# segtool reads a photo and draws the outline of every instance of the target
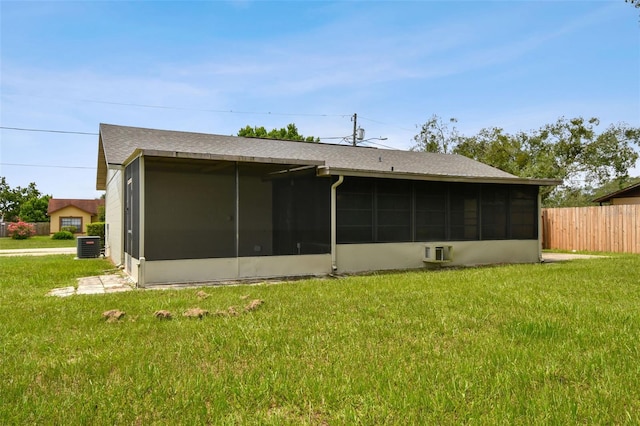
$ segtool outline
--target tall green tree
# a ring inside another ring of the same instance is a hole
[[[49,217],[47,216],[48,202],[50,195],[44,195],[37,189],[36,184],[32,182],[25,188],[18,187],[12,188],[7,182],[5,177],[0,177],[0,217],[5,221],[16,221],[19,219],[29,222],[45,222],[49,221]]]
[[[39,197],[27,199],[27,200],[23,202],[20,208],[19,218],[23,221],[28,222],[49,222],[50,219],[47,213],[48,209],[48,202],[51,197],[47,195]]]
[[[569,119],[562,117],[555,122],[529,132],[506,133],[503,129],[496,127],[483,129],[473,136],[460,135],[455,128],[449,129],[438,116],[432,116],[422,127],[420,133],[414,139],[417,143],[413,149],[435,152],[451,152],[469,157],[521,177],[563,179],[563,185],[557,189],[542,188],[543,201],[549,200],[556,204],[576,203],[586,188],[594,188],[612,181],[622,184],[629,179],[628,173],[639,157],[633,145],[640,145],[640,129],[621,123],[611,125],[603,131],[597,132],[598,118],[586,119],[579,117]]]
[[[450,153],[453,148],[459,143],[460,136],[455,126],[457,118],[450,118],[447,123],[440,117],[435,114],[428,120],[420,126],[420,131],[414,138],[415,145],[411,150],[431,152]]]
[[[286,128],[274,129],[267,131],[264,126],[258,127],[252,127],[248,125],[238,131],[237,136],[254,138],[273,139],[296,141],[314,142],[318,142],[321,140],[312,136],[306,137],[300,134],[295,123],[289,123]]]
[[[5,177],[0,177],[0,219],[7,221],[15,221],[19,215],[20,202],[19,195],[15,189],[11,188],[7,182]]]

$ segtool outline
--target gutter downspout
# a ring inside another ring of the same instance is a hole
[[[337,222],[336,214],[337,206],[336,193],[337,187],[343,183],[344,179],[344,175],[339,175],[338,179],[331,187],[331,251],[332,273],[335,273],[337,270],[337,256],[336,252],[337,238],[336,234]]]
[[[542,254],[543,246],[544,230],[543,228],[544,224],[542,216],[542,209],[540,189],[538,189],[537,203],[538,203],[537,215],[538,223],[538,262],[540,263],[544,262]]]

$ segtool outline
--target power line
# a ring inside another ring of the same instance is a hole
[[[364,143],[368,143],[380,146],[386,148],[396,150],[398,150],[398,148],[393,147],[379,143],[371,141],[363,141]]]
[[[49,168],[53,168],[76,169],[89,169],[94,170],[97,168],[96,167],[74,166],[47,165],[30,164],[12,163],[0,163],[0,165],[5,166],[29,167]]]
[[[82,102],[121,106],[129,106],[143,108],[181,110],[208,112],[256,115],[293,116],[322,117],[343,117],[351,116],[351,114],[330,114],[308,113],[297,113],[275,112],[268,111],[268,112],[253,111],[213,109],[164,105],[144,104],[121,102],[87,99],[55,98],[51,97],[34,95],[21,95],[32,97],[46,99],[52,99],[73,102]]]
[[[57,130],[43,129],[22,128],[12,127],[0,126],[0,129],[20,131],[41,132],[52,133],[73,134],[88,135],[97,136],[99,133],[94,133],[74,131]]]
[[[414,129],[410,129],[400,126],[388,123],[361,116],[359,116],[359,118],[365,120],[379,124],[395,127],[399,129],[400,129],[413,132],[416,130]]]

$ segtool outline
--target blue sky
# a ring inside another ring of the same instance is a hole
[[[58,2],[0,1],[0,126],[8,127],[61,130],[96,133],[100,122],[115,124],[232,135],[245,125],[263,125],[269,129],[295,122],[302,134],[323,137],[348,136],[352,131],[351,115],[356,112],[367,137],[386,137],[385,145],[400,149],[410,149],[418,126],[435,113],[444,118],[457,117],[459,131],[470,136],[484,127],[498,126],[510,132],[533,130],[562,116],[599,117],[602,129],[617,121],[640,127],[640,13],[622,0],[603,1],[424,1],[402,2],[363,1],[335,2],[207,1],[185,2],[152,1]],[[11,186],[25,186],[33,180],[42,192],[60,198],[93,198],[102,194],[95,190],[98,136],[18,131],[0,129],[0,176],[5,176]],[[66,166],[60,167],[35,167],[26,165]],[[640,175],[638,166],[631,174]]]

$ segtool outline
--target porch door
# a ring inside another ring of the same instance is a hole
[[[130,247],[131,248],[133,244],[133,233],[132,229],[133,215],[132,217],[133,211],[132,207],[133,203],[133,191],[132,189],[133,179],[129,178],[127,182],[126,197],[126,217],[125,221],[126,225],[125,246],[127,250],[125,250],[130,256],[125,256],[126,260],[125,265],[127,273],[131,273],[132,271],[131,264],[132,260]]]

